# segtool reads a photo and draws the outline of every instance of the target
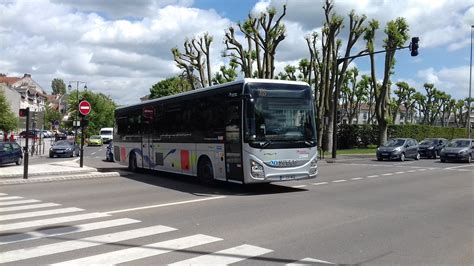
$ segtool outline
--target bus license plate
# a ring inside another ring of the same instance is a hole
[[[294,175],[286,175],[284,176],[280,176],[280,180],[291,180],[296,178],[296,176]]]

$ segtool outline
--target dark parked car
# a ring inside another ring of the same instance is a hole
[[[29,130],[28,133],[28,138],[38,138],[39,136],[39,131],[33,130]],[[27,134],[27,132],[25,131],[21,131],[19,135],[21,138],[25,138]]]
[[[113,141],[110,141],[108,145],[107,144],[106,153],[106,161],[114,162],[114,150]]]
[[[21,165],[23,158],[22,147],[15,142],[0,142],[0,164],[15,163],[18,165]]]
[[[67,139],[67,135],[65,133],[61,132],[60,133],[59,131],[55,133],[55,141],[61,140],[65,140]]]
[[[79,156],[80,152],[79,144],[78,146],[74,142],[74,141],[65,140],[62,140],[55,142],[53,146],[50,148],[49,153],[49,157],[51,158],[56,156],[59,157],[73,157],[74,155]]]
[[[389,159],[392,160],[397,159],[401,161],[405,161],[405,158],[412,158],[416,160],[420,160],[419,147],[417,141],[413,139],[409,138],[394,138],[396,139],[391,139],[381,146],[377,148],[376,157],[377,155],[377,160]]]
[[[423,157],[433,158],[435,159],[439,156],[441,149],[445,147],[448,142],[448,140],[443,138],[429,138],[422,140],[419,144],[419,152],[422,158]]]
[[[471,139],[454,139],[448,143],[445,148],[442,149],[440,153],[440,158],[441,162],[445,162],[451,160],[458,160],[465,161],[471,163],[474,158],[474,141]]]

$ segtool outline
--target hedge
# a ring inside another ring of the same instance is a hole
[[[466,128],[440,127],[425,125],[388,125],[388,138],[398,138],[396,137],[412,138],[420,141],[426,138],[444,138],[448,139],[459,138],[465,138],[467,134]],[[347,149],[359,147],[366,147],[371,144],[376,145],[378,144],[378,125],[351,125],[343,124],[338,126],[338,149]]]

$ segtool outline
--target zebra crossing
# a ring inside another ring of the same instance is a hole
[[[139,259],[151,259],[160,265],[160,256],[168,253],[181,251],[216,243],[225,243],[225,239],[200,233],[190,235],[180,236],[170,239],[166,235],[177,231],[179,235],[179,229],[164,225],[154,225],[140,226],[141,220],[126,218],[114,218],[112,214],[95,212],[89,213],[83,209],[72,207],[63,207],[57,203],[44,202],[34,199],[26,199],[16,196],[10,196],[4,193],[0,193],[0,203],[8,207],[0,207],[0,263],[27,263],[31,260],[40,258],[48,264],[59,265],[80,265],[103,264],[112,265],[122,263],[136,264]],[[178,261],[169,262],[173,265],[225,265],[237,263],[243,263],[247,260],[274,253],[273,250],[249,244],[244,244],[215,251],[211,251],[206,254],[199,253],[193,257]],[[127,246],[112,251],[108,250],[100,252],[96,247],[147,237],[152,238],[162,236],[164,240],[148,244]],[[314,264],[327,265],[333,263],[308,257],[293,262],[286,265],[303,265]],[[59,257],[54,255],[85,250],[99,253],[77,257],[60,257],[63,261],[57,261]],[[81,237],[73,236],[88,231],[93,236]],[[27,218],[32,220],[14,221]],[[48,260],[48,256],[53,256],[53,260]],[[42,230],[37,228],[46,226]]]

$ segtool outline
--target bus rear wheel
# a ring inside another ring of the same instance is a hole
[[[138,168],[137,166],[137,162],[135,153],[131,153],[133,154],[130,154],[129,161],[129,167],[128,165],[129,170],[133,172],[137,172]]]
[[[201,183],[206,185],[211,186],[215,184],[214,174],[213,173],[213,167],[211,162],[206,156],[199,161],[198,166],[198,178]]]

